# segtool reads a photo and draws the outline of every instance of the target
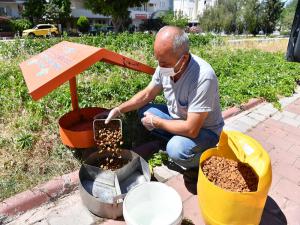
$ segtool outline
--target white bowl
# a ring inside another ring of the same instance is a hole
[[[183,213],[182,201],[179,195],[173,188],[168,186],[165,184],[157,182],[148,182],[137,186],[131,190],[127,194],[123,203],[123,214],[125,221],[127,225],[177,225],[181,224]]]

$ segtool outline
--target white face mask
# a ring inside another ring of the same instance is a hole
[[[179,60],[177,62],[174,67],[160,67],[159,65],[159,70],[162,75],[162,76],[171,77],[175,76],[176,74],[174,70],[174,69],[180,61],[181,60],[183,56],[181,56]]]
[[[166,67],[160,67],[159,65],[159,70],[162,75],[162,76],[171,77],[175,76],[176,73],[175,72],[173,67],[168,68]]]

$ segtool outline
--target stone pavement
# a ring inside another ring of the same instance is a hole
[[[228,119],[225,122],[225,129],[232,130],[238,130],[251,136],[260,142],[264,148],[268,151],[271,158],[273,174],[273,179],[269,195],[262,218],[261,225],[300,225],[300,87],[292,97],[284,98],[280,101],[282,105],[282,111],[278,111],[270,103],[263,103],[253,108]],[[13,220],[7,224],[14,225],[24,224],[77,225],[99,224],[104,225],[122,225],[126,223],[121,219],[117,221],[113,220],[104,220],[93,215],[82,205],[78,190],[58,200],[29,211]],[[155,176],[159,181],[164,182],[176,189],[182,199],[184,207],[184,216],[190,220],[196,225],[200,225],[204,224],[198,206],[197,195],[193,195],[194,191],[185,185],[182,174],[181,174],[164,166],[155,168]]]

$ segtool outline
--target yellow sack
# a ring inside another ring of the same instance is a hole
[[[198,199],[200,208],[206,224],[217,225],[222,225],[233,224],[238,225],[259,224],[267,197],[268,191],[270,187],[272,178],[272,172],[270,159],[268,154],[258,142],[252,138],[237,131],[223,131],[221,135],[219,143],[217,147],[205,151],[201,156],[200,161],[199,174],[197,186]],[[220,156],[242,162],[248,164],[256,173],[258,177],[258,186],[256,192],[234,192],[228,191],[217,186],[210,182],[202,172],[201,165],[203,161],[214,155],[216,156]]]

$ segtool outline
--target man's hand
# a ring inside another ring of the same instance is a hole
[[[121,112],[119,108],[120,107],[116,107],[109,111],[110,110],[107,110],[101,113],[97,114],[94,118],[95,119],[106,119],[105,122],[105,124],[107,124],[113,119],[123,114]]]
[[[142,123],[147,130],[152,131],[154,128],[155,130],[155,127],[153,123],[153,119],[156,117],[154,115],[148,112],[146,112],[145,111],[144,116],[141,120]]]
[[[122,115],[121,111],[120,111],[119,107],[116,107],[112,109],[109,113],[105,121],[105,124],[108,124],[111,120],[116,118]]]

